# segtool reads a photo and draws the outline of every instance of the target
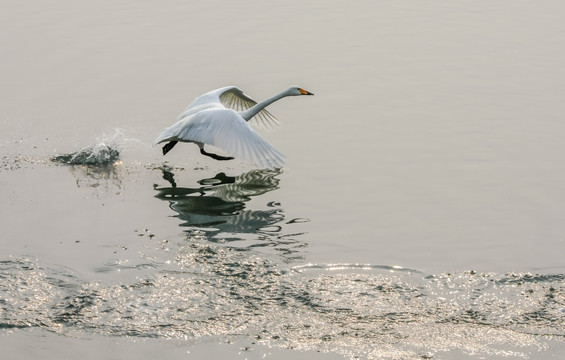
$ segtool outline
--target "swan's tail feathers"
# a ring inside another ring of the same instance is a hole
[[[159,133],[159,134],[155,140],[154,139],[153,146],[154,146],[160,143],[167,142],[172,142],[178,140],[176,136],[177,135],[176,130],[177,129],[173,126],[165,128]],[[170,149],[171,148],[175,145],[170,145]]]
[[[163,130],[154,141],[153,144],[153,146],[155,146],[160,143],[166,141],[166,136]]]
[[[163,146],[162,151],[163,151],[163,155],[165,155],[176,145],[178,141],[171,141],[169,142]]]

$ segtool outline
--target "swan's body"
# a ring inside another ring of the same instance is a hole
[[[308,95],[314,95],[300,87],[292,87],[260,103],[256,102],[235,86],[230,86],[208,92],[195,99],[181,114],[177,123],[163,130],[155,140],[154,145],[164,142],[168,142],[162,147],[164,155],[174,147],[177,142],[191,142],[198,145],[202,154],[218,160],[229,160],[237,157],[245,161],[255,163],[260,166],[270,168],[280,167],[284,161],[284,156],[270,145],[246,123],[253,118],[266,128],[278,124],[277,119],[264,108],[285,96]],[[229,157],[209,153],[204,150],[204,144],[218,147],[230,155]]]

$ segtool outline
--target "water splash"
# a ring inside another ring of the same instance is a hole
[[[55,156],[51,160],[55,162],[71,165],[107,166],[114,165],[119,159],[121,149],[124,142],[124,136],[120,130],[116,129],[112,134],[96,139],[94,142],[73,153]]]

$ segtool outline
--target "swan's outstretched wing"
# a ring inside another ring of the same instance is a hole
[[[156,140],[155,144],[167,141],[179,141],[200,143],[212,145],[241,160],[254,163],[262,167],[273,168],[281,167],[284,162],[284,156],[270,145],[257,133],[253,130],[241,116],[231,109],[207,109],[186,117],[170,127],[163,130]]]
[[[234,86],[226,88],[219,95],[219,101],[226,107],[238,111],[245,111],[257,104],[258,103],[246,94],[240,89]],[[251,121],[255,124],[262,128],[270,129],[281,124],[270,112],[263,108]]]
[[[236,111],[246,111],[258,103],[240,89],[234,86],[228,86],[211,91],[198,97],[177,117],[181,119],[194,114],[200,111],[213,108],[224,107],[232,109]],[[281,124],[272,114],[265,109],[263,109],[251,120],[253,124],[265,129],[271,129]]]

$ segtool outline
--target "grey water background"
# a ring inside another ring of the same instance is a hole
[[[565,195],[563,97],[565,93],[564,5],[557,1],[529,2],[445,1],[354,2],[288,1],[283,3],[212,1],[208,2],[102,1],[3,1],[0,16],[1,77],[0,194],[0,342],[3,358],[161,358],[196,359],[213,357],[246,358],[563,358],[565,318]],[[295,83],[316,94],[312,97],[282,99],[268,108],[284,125],[262,135],[288,158],[281,171],[262,171],[238,162],[215,162],[201,157],[195,146],[180,145],[164,158],[150,144],[162,127],[169,126],[194,97],[211,89],[234,84],[259,101]],[[102,166],[66,165],[50,161],[51,157],[83,150],[94,163],[106,162],[107,147],[120,151],[118,160]]]

